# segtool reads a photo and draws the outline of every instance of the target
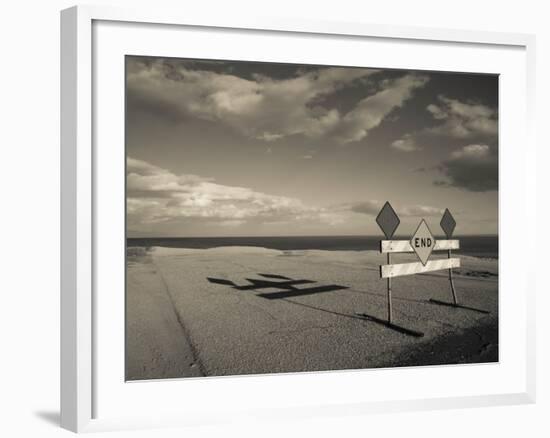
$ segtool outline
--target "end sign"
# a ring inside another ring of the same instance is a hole
[[[424,266],[425,266],[435,246],[435,239],[433,235],[429,229],[424,219],[422,219],[416,231],[412,237],[410,243],[413,249]]]

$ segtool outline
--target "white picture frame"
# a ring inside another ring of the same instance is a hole
[[[413,391],[392,394],[389,398],[369,398],[360,394],[349,398],[335,389],[351,378],[358,378],[362,372],[309,373],[306,384],[315,387],[326,385],[320,393],[304,399],[297,405],[275,397],[272,412],[254,410],[243,402],[239,409],[223,411],[223,402],[217,410],[208,411],[199,407],[196,412],[162,411],[162,407],[146,416],[120,410],[120,414],[98,415],[102,408],[98,395],[98,386],[103,387],[103,370],[110,365],[99,361],[97,352],[102,338],[98,335],[99,307],[96,295],[102,282],[97,237],[99,192],[96,188],[98,177],[123,179],[123,175],[103,176],[114,170],[103,167],[94,150],[98,134],[93,126],[99,118],[95,90],[100,75],[94,60],[103,46],[94,26],[100,23],[129,23],[135,26],[153,26],[158,29],[168,26],[183,26],[206,33],[229,29],[242,33],[268,33],[275,38],[312,35],[348,37],[354,41],[368,39],[422,46],[451,44],[468,48],[483,47],[489,50],[508,51],[521,54],[520,77],[526,80],[525,88],[518,93],[525,119],[517,121],[518,131],[511,134],[522,141],[521,153],[523,157],[514,185],[504,183],[503,189],[510,198],[524,199],[525,205],[535,206],[535,144],[533,136],[535,38],[531,35],[436,29],[356,23],[321,22],[294,18],[284,19],[249,17],[228,21],[223,17],[194,15],[192,11],[134,10],[105,7],[77,6],[61,12],[61,355],[61,426],[74,432],[197,424],[230,420],[236,417],[342,415],[411,410],[530,403],[535,401],[535,349],[534,270],[525,262],[507,277],[509,282],[513,281],[521,300],[518,319],[514,321],[502,314],[501,334],[513,323],[517,328],[517,345],[522,346],[521,351],[512,351],[519,363],[514,376],[516,384],[512,390],[496,382],[493,391],[478,393],[466,390],[460,395],[443,393],[436,396],[419,396]],[[512,256],[518,248],[520,225],[527,222],[532,230],[535,225],[535,208],[516,211],[501,209],[502,218],[509,229],[508,239],[501,248],[511,257],[509,263],[520,262]],[[190,390],[199,391],[207,385],[211,391],[233,391],[237,388],[254,385],[274,385],[271,377],[256,377],[195,380]],[[509,167],[515,158],[511,156],[501,162],[501,180],[510,181]],[[392,379],[398,382],[410,377],[408,370],[393,370]],[[304,378],[297,374],[276,381],[294,384]],[[450,367],[441,378],[461,371]],[[140,393],[137,384],[126,384],[134,387],[132,394]],[[473,374],[482,372],[480,367],[468,369]],[[160,391],[166,391],[171,382],[164,382]],[[438,374],[432,367],[427,374]],[[118,87],[125,83],[118,77]]]

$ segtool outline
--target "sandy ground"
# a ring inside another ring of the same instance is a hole
[[[487,314],[464,308],[456,308],[430,303],[431,298],[449,302],[452,298],[446,271],[393,279],[393,311],[395,327],[389,327],[383,323],[387,316],[386,281],[379,278],[378,266],[386,257],[374,251],[280,251],[261,248],[227,247],[208,249],[180,249],[154,248],[146,252],[141,248],[128,258],[127,285],[127,380],[175,377],[206,376],[369,368],[379,367],[488,362],[498,361],[498,261],[461,256],[462,267],[455,272],[455,282],[460,303],[473,308],[487,310]],[[414,255],[396,255],[392,263],[414,261]],[[399,327],[424,333],[424,337],[415,337],[400,331]],[[356,313],[365,313],[373,318],[361,318]]]

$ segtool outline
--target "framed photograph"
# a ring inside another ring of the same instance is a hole
[[[62,426],[75,432],[212,423],[245,418],[276,418],[534,402],[534,334],[533,268],[526,256],[533,248],[524,233],[535,228],[534,143],[532,139],[534,36],[297,20],[248,19],[232,22],[213,16],[75,6],[62,12],[62,389]]]

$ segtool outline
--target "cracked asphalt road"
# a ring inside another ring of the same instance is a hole
[[[132,262],[128,269],[127,316],[129,326],[127,342],[127,373],[129,379],[206,375],[210,376],[366,368],[498,361],[498,261],[464,257],[460,275],[454,276],[460,302],[471,307],[488,310],[490,314],[429,303],[429,298],[450,301],[451,297],[446,271],[393,279],[394,322],[401,327],[425,333],[421,338],[409,336],[376,321],[386,319],[386,281],[379,279],[378,266],[384,258],[376,252],[300,251],[279,251],[260,248],[220,248],[197,250],[156,248],[150,258]],[[375,318],[371,320],[357,316],[359,311]],[[404,255],[402,262],[413,260]],[[147,356],[156,351],[156,359]],[[144,331],[157,334],[145,336]],[[148,372],[142,371],[144,362]]]

